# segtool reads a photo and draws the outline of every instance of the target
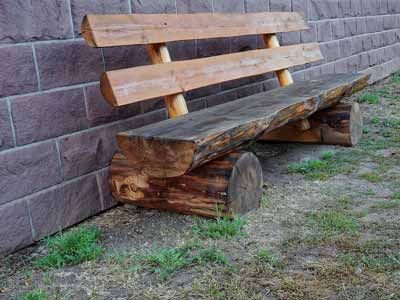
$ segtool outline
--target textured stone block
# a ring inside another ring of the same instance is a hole
[[[348,67],[346,59],[341,59],[343,60],[336,61],[334,64],[334,70],[336,74],[348,73]]]
[[[368,51],[372,49],[373,47],[372,37],[370,36],[364,36],[362,40],[362,43],[363,51]]]
[[[59,166],[58,156],[55,143],[43,143],[20,149],[14,149],[0,153],[0,204],[16,199],[56,184],[61,181],[61,175]]]
[[[356,72],[360,70],[361,60],[361,55],[355,55],[346,59],[348,67],[349,72]]]
[[[367,17],[366,20],[366,32],[369,33],[374,33],[382,30],[383,28],[383,20],[381,17],[377,16],[373,16],[371,17]]]
[[[351,39],[351,45],[352,43],[351,50],[352,55],[358,54],[362,52],[363,50],[363,37],[357,36]]]
[[[14,147],[14,141],[11,124],[10,116],[8,108],[7,102],[5,99],[1,100],[0,98],[0,151]]]
[[[225,13],[242,13],[245,11],[245,7],[244,0],[228,0],[230,1],[222,0],[213,0],[213,4],[214,12]]]
[[[351,0],[340,0],[338,3],[338,17],[342,17],[341,18],[345,17],[349,17],[352,15],[351,12]]]
[[[68,0],[42,0],[38,1],[16,0],[2,0],[0,3],[0,43],[13,43],[25,41],[55,39],[72,38],[72,30],[69,18]]]
[[[361,16],[362,14],[362,9],[361,0],[351,0],[350,5],[351,5],[350,10],[350,15],[354,17],[355,16]]]
[[[197,99],[189,101],[187,104],[189,112],[192,112],[207,108],[206,107],[206,102],[205,98],[199,98],[201,99]]]
[[[308,14],[309,16],[309,1],[307,0],[292,0],[292,11],[301,13],[305,18],[307,20],[309,19]]]
[[[329,19],[338,17],[339,13],[339,7],[338,0],[310,0],[310,18],[313,20],[318,20]]]
[[[114,153],[116,152],[118,148],[115,137],[118,132],[118,125],[113,125],[111,126],[103,127],[71,135],[60,139],[59,144],[60,153],[63,177],[66,179],[70,179],[108,166]]]
[[[309,25],[310,29],[303,31],[300,32],[301,42],[304,43],[314,42],[317,41],[317,27],[315,22],[310,22]]]
[[[400,20],[399,16],[395,15],[388,15],[390,16],[385,16],[383,19],[383,26],[385,30],[389,30],[398,28],[400,21]]]
[[[345,19],[344,22],[345,34],[347,37],[357,35],[357,20],[355,19]]]
[[[162,109],[155,111],[151,112],[130,118],[121,122],[119,125],[119,130],[117,131],[121,132],[141,127],[167,119],[166,109]]]
[[[106,71],[116,70],[145,65],[151,64],[151,62],[145,46],[139,45],[135,45],[133,46],[115,47],[107,48],[103,48],[103,52],[105,64]]]
[[[388,0],[388,12],[392,14],[399,14],[400,12],[400,1],[396,0]]]
[[[236,90],[228,90],[230,91],[225,91],[221,93],[213,95],[206,97],[207,107],[211,107],[217,105],[218,105],[232,101],[238,99],[238,95]]]
[[[338,41],[333,41],[331,42],[320,44],[321,50],[325,59],[325,61],[330,62],[331,62],[340,58],[340,42]]]
[[[329,21],[319,21],[321,22],[317,22],[317,41],[320,42],[324,42],[331,41],[332,39],[332,31],[331,22]]]
[[[222,89],[221,84],[217,84],[213,85],[197,89],[193,90],[190,91],[185,94],[186,99],[191,100],[191,99],[195,99],[207,96],[221,92]]]
[[[194,40],[190,40],[186,41],[180,41],[168,43],[168,47],[170,54],[172,61],[187,60],[196,58],[196,41]]]
[[[33,195],[27,199],[31,214],[34,234],[34,240],[38,240],[47,235],[52,234],[62,229],[73,225],[101,211],[101,201],[98,187],[95,175],[90,175],[50,189],[37,194]]]
[[[81,33],[81,25],[83,17],[87,14],[115,14],[130,13],[129,9],[128,0],[75,0],[71,0],[71,8],[74,27],[74,30],[77,35]]]
[[[177,12],[180,13],[192,13],[207,12],[211,12],[213,11],[212,0],[177,0],[176,2],[177,8]]]
[[[292,0],[270,0],[270,10],[273,11],[291,11],[291,6],[292,8],[291,1]]]
[[[372,15],[379,13],[379,1],[377,0],[362,0],[361,3],[362,10],[362,14],[365,16]]]
[[[5,255],[22,248],[32,243],[32,232],[30,222],[28,209],[27,205],[25,201],[14,201],[5,205],[0,205],[0,251],[0,255]]]
[[[356,31],[358,35],[365,34],[367,31],[366,18],[359,18],[357,19],[356,20],[356,26],[357,30]]]
[[[176,13],[176,9],[175,0],[150,0],[152,1],[145,0],[147,1],[139,0],[132,0],[132,12],[135,13]]]
[[[335,63],[327,63],[329,64],[325,64],[321,66],[321,73],[324,74],[333,74],[335,73],[334,64]]]
[[[267,1],[265,0],[245,0],[245,11],[249,13],[256,12],[262,12],[269,11],[269,5]]]
[[[83,90],[81,89],[72,89],[70,90],[60,91],[35,95],[25,96],[11,100],[11,105],[15,128],[17,144],[22,145],[44,140],[83,129],[88,127],[85,108]]]
[[[347,36],[346,35],[346,34],[343,20],[336,20],[338,21],[334,21],[331,23],[332,29],[332,37],[334,40],[341,39]]]
[[[226,54],[230,52],[230,40],[229,38],[227,39],[216,39],[198,40],[197,43],[197,57],[199,58]]]
[[[47,89],[94,81],[98,81],[102,72],[104,71],[104,68],[100,49],[91,48],[82,41],[69,41],[67,42],[48,43],[40,44],[35,46],[38,63],[42,89]]]
[[[287,32],[281,34],[282,40],[282,45],[291,45],[298,44],[302,41],[301,40],[300,32]]]
[[[3,97],[16,94],[21,94],[36,91],[38,87],[37,77],[34,64],[32,48],[31,46],[12,46],[10,47],[6,47],[0,48],[0,97]]]
[[[104,98],[101,93],[99,85],[93,85],[85,88],[86,97],[87,113],[87,118],[90,126],[94,126],[117,120],[126,118],[137,115],[141,113],[141,103],[135,103],[117,108],[112,107]]]
[[[256,83],[254,84],[253,84],[238,88],[237,90],[237,94],[239,99],[259,93],[264,92],[263,83]]]
[[[361,52],[360,58],[360,62],[359,69],[362,70],[369,68],[370,66],[369,56],[368,53],[364,53],[366,52],[362,53]]]
[[[368,53],[369,59],[368,57],[370,64],[370,66],[374,66],[378,64],[379,60],[378,56],[378,52],[376,50],[368,52]]]
[[[117,202],[113,197],[110,190],[109,175],[109,170],[110,169],[106,168],[101,170],[97,173],[97,180],[101,194],[102,198],[102,210],[106,210],[111,208],[117,205]]]
[[[389,10],[388,5],[388,0],[378,0],[380,4],[380,12],[378,13],[383,14],[387,14]]]

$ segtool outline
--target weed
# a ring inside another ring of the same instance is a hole
[[[21,300],[47,300],[48,298],[48,296],[46,292],[41,289],[39,289],[37,288],[22,295]]]
[[[398,72],[392,75],[392,82],[396,84],[400,84],[400,72]]]
[[[215,247],[211,247],[209,248],[201,249],[198,254],[194,257],[193,261],[200,264],[210,263],[214,263],[218,264],[223,265],[227,264],[228,260],[224,253]]]
[[[354,233],[358,230],[359,226],[354,217],[352,217],[343,213],[335,211],[331,211],[333,212],[328,212],[314,213],[309,216],[308,223],[311,227],[315,228],[319,231],[326,234],[349,233]]]
[[[400,129],[400,119],[392,118],[391,119],[387,119],[383,121],[383,125],[386,127],[392,128],[395,129]]]
[[[396,199],[392,200],[381,201],[376,204],[375,204],[370,208],[377,209],[391,209],[400,208],[400,200]]]
[[[216,239],[220,239],[222,238],[227,239],[232,238],[236,236],[244,235],[243,228],[246,223],[245,219],[238,217],[239,218],[230,219],[227,217],[220,217],[215,220],[198,220],[192,228],[193,233],[199,237]]]
[[[379,104],[380,102],[380,98],[378,94],[374,93],[366,93],[364,94],[358,98],[358,102],[360,103],[373,104]]]
[[[48,251],[48,255],[35,261],[36,266],[44,269],[57,268],[78,264],[86,261],[93,260],[101,256],[104,250],[99,244],[99,240],[101,236],[101,233],[99,229],[93,227],[91,228],[81,227],[64,233],[60,233],[53,237],[50,237],[45,240]]]
[[[375,116],[376,117],[372,117],[371,119],[371,123],[376,125],[380,124],[381,120],[380,118]]]
[[[262,195],[261,204],[262,207],[268,207],[271,201],[270,197],[267,195],[265,191],[264,192]]]
[[[377,183],[381,181],[382,181],[382,179],[379,173],[375,172],[366,172],[359,175],[359,178],[366,180],[372,183]]]
[[[266,249],[262,249],[257,252],[256,257],[257,260],[267,265],[271,268],[273,268],[281,266],[282,264],[279,258],[273,253],[270,250]]]

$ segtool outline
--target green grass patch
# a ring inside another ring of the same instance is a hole
[[[267,265],[271,268],[281,267],[283,265],[281,260],[279,259],[277,255],[276,255],[271,251],[267,249],[260,249],[256,254],[255,258],[260,262]]]
[[[400,72],[398,72],[392,75],[392,83],[399,84],[400,84]]]
[[[356,162],[353,156],[353,152],[341,153],[335,153],[331,151],[326,151],[321,154],[320,159],[314,159],[304,160],[298,163],[293,163],[288,165],[288,169],[289,173],[298,173],[304,175],[307,179],[316,180],[326,180],[338,174],[343,173],[347,173],[353,169]]]
[[[379,104],[380,102],[380,96],[378,94],[374,93],[366,93],[364,94],[358,98],[358,102],[360,103],[373,104]]]
[[[383,121],[383,125],[386,127],[392,128],[395,129],[400,129],[400,119],[394,118],[389,118],[391,119],[386,119]]]
[[[215,263],[220,265],[224,265],[228,263],[228,259],[222,251],[215,247],[208,247],[210,248],[205,248],[200,250],[196,256],[194,257],[193,261],[200,264]]]
[[[269,196],[267,195],[265,191],[264,191],[262,195],[261,204],[262,207],[268,207],[270,204],[271,200]]]
[[[359,178],[362,179],[366,180],[372,183],[377,183],[382,181],[382,178],[378,172],[366,172],[359,175]]]
[[[313,228],[318,230],[318,231],[329,235],[333,234],[352,233],[356,233],[360,227],[354,217],[348,215],[341,212],[335,211],[330,212],[325,212],[315,213],[311,214],[308,218],[308,225]]]
[[[376,209],[383,209],[381,210],[388,209],[393,209],[400,208],[400,200],[396,199],[392,200],[389,200],[381,201],[377,203],[372,206],[371,207],[371,208]]]
[[[35,263],[35,265],[43,269],[59,268],[67,266],[76,265],[86,261],[95,260],[103,254],[104,250],[99,243],[101,236],[100,230],[94,227],[89,228],[87,227],[79,227],[81,228],[74,229],[64,233],[60,233],[52,237],[47,238],[45,241],[48,253],[45,257],[38,259]]]
[[[46,292],[41,289],[38,289],[38,288],[31,291],[25,293],[18,299],[23,300],[46,300],[49,298]]]
[[[236,217],[230,220],[228,217],[220,217],[215,220],[208,220],[198,219],[196,223],[192,227],[192,231],[195,235],[203,238],[220,239],[229,239],[238,236],[243,236],[244,234],[243,228],[246,223],[245,219],[240,217]]]

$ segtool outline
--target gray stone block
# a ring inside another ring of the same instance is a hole
[[[336,74],[348,73],[348,67],[346,59],[342,59],[340,60],[335,62],[334,65],[334,70]]]
[[[146,0],[147,1],[139,0],[132,0],[132,12],[135,13],[176,13],[176,9],[175,0],[154,0],[150,1]]]
[[[351,41],[352,46],[351,47],[351,51],[352,55],[358,54],[362,52],[363,50],[363,37],[361,36],[356,36],[352,38]]]
[[[337,21],[332,21],[331,25],[332,27],[332,37],[334,40],[341,39],[347,36],[346,35],[346,34],[343,20],[335,20]]]
[[[270,2],[270,11],[280,11],[278,12],[285,11],[291,11],[292,9],[291,0],[269,0]]]
[[[48,43],[40,44],[35,46],[38,63],[42,89],[47,89],[94,81],[98,81],[104,69],[101,53],[100,49],[91,48],[82,41],[70,41],[66,42]]]
[[[130,13],[129,9],[128,0],[95,0],[97,1],[89,0],[71,0],[71,8],[74,27],[75,34],[80,36],[81,32],[81,25],[83,17],[87,14],[115,14]]]
[[[11,101],[11,105],[15,128],[17,144],[22,145],[48,139],[87,128],[88,124],[86,117],[83,90],[80,88],[35,95],[30,95],[17,98]]]
[[[0,97],[3,97],[11,95],[27,93],[37,91],[38,87],[37,77],[34,62],[32,48],[31,46],[12,46],[0,48]]]
[[[309,25],[310,29],[303,31],[300,32],[301,42],[304,43],[314,42],[317,41],[317,27],[315,22],[310,22]]]
[[[379,9],[380,9],[378,0],[363,0],[361,1],[362,13],[365,17],[366,16],[374,15],[379,13]]]
[[[242,98],[256,94],[264,91],[263,84],[264,83],[257,83],[253,84],[241,87],[236,90],[237,91],[237,95],[239,99]]]
[[[301,39],[300,32],[285,32],[287,33],[282,33],[282,45],[292,45],[301,43]]]
[[[166,109],[162,109],[155,111],[151,112],[130,118],[119,123],[119,132],[122,132],[141,127],[167,119]]]
[[[362,43],[363,51],[368,51],[372,49],[373,47],[372,37],[370,36],[364,36],[362,40]]]
[[[37,1],[15,0],[2,0],[0,3],[0,43],[13,43],[27,41],[72,38],[72,30],[69,18],[68,0],[45,0]]]
[[[369,33],[374,33],[382,30],[383,28],[383,21],[382,17],[378,16],[372,16],[366,18],[366,32]]]
[[[97,174],[97,179],[101,193],[102,197],[102,210],[107,210],[117,205],[118,204],[116,200],[113,197],[110,190],[109,173],[109,168],[107,168],[100,170]]]
[[[0,153],[0,204],[5,203],[43,189],[58,183],[61,181],[61,175],[59,165],[57,150],[54,142],[48,142],[17,149],[13,149],[6,151]]]
[[[319,46],[321,46],[321,50],[326,61],[327,62],[331,62],[340,58],[341,57],[340,48],[340,42],[338,41],[331,41],[333,42],[324,43]]]
[[[324,42],[331,41],[332,39],[332,31],[331,22],[329,21],[321,21],[317,22],[317,41],[320,42]]]
[[[194,40],[189,40],[187,41],[179,41],[168,43],[168,47],[172,61],[187,60],[196,58],[196,41]]]
[[[108,48],[103,48],[103,52],[105,64],[106,71],[116,70],[134,67],[152,64],[148,54],[145,46],[139,45],[135,45],[133,46],[114,47]]]
[[[338,17],[342,18],[344,17],[348,17],[352,16],[351,9],[351,0],[340,0],[338,3]]]
[[[245,11],[249,13],[256,12],[262,12],[269,11],[269,4],[267,0],[245,0]]]
[[[309,19],[308,14],[309,16],[309,1],[307,0],[292,0],[292,9],[294,12],[298,12],[302,14],[305,18],[307,20]]]
[[[378,0],[380,4],[380,12],[378,13],[383,14],[387,14],[389,10],[388,5],[388,0]]]
[[[352,18],[353,19],[345,19],[344,22],[345,34],[347,37],[352,36],[358,35],[357,34],[357,20]]]
[[[339,7],[338,0],[310,0],[309,8],[310,12],[310,17],[314,20],[318,20],[329,19],[338,17],[339,13]]]
[[[90,175],[62,185],[56,186],[50,189],[37,194],[33,195],[27,199],[31,214],[35,241],[39,240],[47,235],[55,233],[61,229],[71,226],[101,211],[101,201],[98,187],[95,175]]]
[[[218,105],[232,101],[238,99],[238,95],[237,90],[230,90],[221,93],[209,96],[206,99],[207,103],[207,107],[211,107],[217,105]]]
[[[400,21],[400,20],[399,16],[395,15],[389,15],[383,17],[383,26],[385,30],[397,29],[399,25]]]
[[[350,5],[351,5],[350,10],[351,17],[352,16],[361,16],[362,14],[362,9],[361,0],[351,0]]]
[[[388,0],[388,12],[394,14],[399,14],[400,12],[400,1],[398,0]]]
[[[335,63],[327,63],[329,64],[325,64],[321,66],[321,73],[324,74],[333,74],[335,73],[334,64]]]
[[[198,99],[192,100],[187,103],[189,113],[190,112],[192,112],[200,110],[206,108],[206,102],[205,98],[202,98]]]
[[[245,7],[244,0],[228,0],[230,1],[222,0],[213,0],[213,4],[214,12],[227,13],[242,13],[245,11]]]
[[[63,177],[66,179],[70,179],[108,166],[114,154],[118,149],[116,139],[116,135],[118,132],[118,125],[112,125],[110,126],[98,128],[64,137],[59,140],[59,145],[62,169]]]
[[[176,0],[177,12],[180,13],[194,13],[207,12],[211,12],[213,11],[213,7],[212,0]]]
[[[29,216],[28,208],[26,202],[18,200],[20,201],[14,201],[5,205],[0,205],[0,251],[0,255],[6,255],[12,252],[20,249],[32,243],[32,233]]]
[[[0,99],[0,151],[14,147],[14,141],[11,124],[10,116],[6,99]]]

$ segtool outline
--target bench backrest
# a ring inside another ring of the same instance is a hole
[[[148,52],[154,65],[105,72],[101,78],[101,89],[105,99],[114,106],[120,106],[157,97],[164,96],[165,101],[170,117],[176,117],[188,112],[183,93],[190,90],[227,81],[275,71],[282,86],[290,84],[294,81],[287,69],[291,67],[323,59],[318,44],[314,43],[280,47],[279,42],[275,33],[303,30],[308,28],[307,24],[299,13],[279,12],[269,12],[267,13],[236,14],[160,14],[104,15],[85,15],[82,25],[82,33],[87,43],[93,47],[109,47],[144,44],[148,46]],[[251,35],[262,34],[267,49],[261,49],[184,61],[172,62],[165,42],[198,39],[204,39]]]

